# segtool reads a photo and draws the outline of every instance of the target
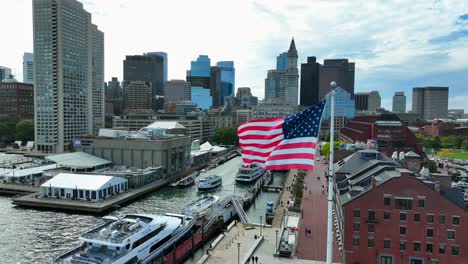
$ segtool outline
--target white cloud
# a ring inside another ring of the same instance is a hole
[[[264,80],[267,70],[275,67],[275,56],[289,47],[290,38],[294,35],[300,57],[299,62],[305,62],[307,56],[316,56],[320,59],[335,57],[348,57],[357,63],[356,90],[378,89],[384,97],[389,97],[396,90],[408,89],[413,85],[420,85],[415,80],[443,72],[457,71],[468,68],[468,49],[466,38],[444,43],[434,43],[430,40],[449,35],[452,31],[468,29],[468,23],[456,23],[459,16],[468,13],[468,2],[463,0],[443,1],[363,1],[339,1],[309,0],[282,1],[276,0],[239,0],[235,1],[205,0],[196,1],[130,0],[84,0],[84,7],[93,14],[93,21],[105,34],[106,62],[106,79],[115,76],[122,77],[122,61],[126,55],[139,54],[149,51],[166,51],[169,55],[169,78],[183,79],[191,61],[201,54],[210,55],[213,64],[220,60],[234,60],[236,68],[236,86],[251,86],[256,95],[264,97]],[[0,50],[0,65],[13,67],[20,80],[22,68],[21,63],[23,51],[32,51],[32,0],[16,0],[7,13],[3,12],[0,21],[3,26],[2,36],[7,36]],[[451,91],[463,92],[462,87],[451,87]],[[406,87],[395,87],[396,83]]]

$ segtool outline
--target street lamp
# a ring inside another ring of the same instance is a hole
[[[241,242],[237,243],[238,251],[238,264],[240,264],[240,243]]]
[[[275,248],[275,254],[277,252],[278,244],[278,230],[276,230],[275,233],[276,233]]]
[[[260,236],[262,236],[262,216],[260,216]]]

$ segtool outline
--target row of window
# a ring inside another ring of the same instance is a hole
[[[455,240],[455,230],[447,230],[447,239]],[[427,228],[426,231],[426,236],[429,237],[433,237],[434,235],[434,229],[432,228]],[[372,223],[368,223],[368,232],[370,233],[374,233],[375,231],[375,225]],[[360,230],[360,223],[356,222],[354,223],[353,224],[353,231],[355,232],[359,232]],[[400,235],[406,235],[407,233],[407,227],[405,226],[400,226]]]
[[[454,256],[458,256],[460,253],[460,247],[457,245],[451,245],[450,250],[451,248],[451,255]],[[416,252],[421,252],[422,248],[422,244],[423,243],[414,241],[413,244],[413,251]],[[434,253],[434,248],[433,243],[428,242],[425,249],[427,254],[428,253]],[[446,254],[446,244],[441,243],[440,245],[439,243],[439,251],[438,249],[439,254],[444,255]],[[407,241],[403,240],[400,240],[399,245],[399,249],[402,250],[407,250]],[[371,248],[375,247],[375,240],[373,237],[369,237],[367,243],[369,248]],[[384,248],[386,249],[390,249],[391,247],[391,240],[389,239],[384,239],[383,244]],[[355,236],[354,238],[353,236],[353,246],[359,246],[360,244],[360,238],[359,236]]]
[[[372,220],[370,221],[376,220],[376,212],[373,210],[368,210],[368,220]],[[426,214],[426,222],[429,223],[434,223],[434,214]],[[460,225],[460,216],[452,216],[452,224],[455,225]],[[441,224],[445,224],[446,222],[446,216],[444,215],[439,215],[438,218],[438,223]],[[392,213],[388,211],[384,211],[384,215],[383,216],[384,220],[389,220],[391,219],[391,215]],[[421,220],[421,214],[419,213],[414,213],[414,218],[412,219],[416,222],[420,222]],[[357,218],[361,216],[360,209],[354,209],[353,212],[353,217]],[[400,220],[402,221],[406,221],[407,219],[407,212],[400,212]]]

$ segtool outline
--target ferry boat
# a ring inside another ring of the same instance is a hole
[[[211,175],[202,178],[198,180],[197,185],[198,190],[201,191],[207,191],[215,189],[221,186],[222,184],[222,180],[221,176],[215,175]]]
[[[219,201],[219,196],[215,196],[210,194],[205,194],[207,195],[203,195],[199,198],[193,201],[189,204],[182,210],[182,214],[184,215],[191,216],[196,216],[200,215],[204,213],[215,204]]]
[[[54,260],[53,264],[111,264],[146,263],[170,249],[172,245],[183,238],[189,233],[197,219],[178,214],[153,215],[139,214],[119,214],[115,216],[105,216],[106,223],[81,235],[80,239],[82,245],[60,256]]]
[[[242,166],[244,167],[239,168],[239,170],[236,176],[235,181],[239,183],[253,183],[265,173],[264,169],[255,164],[251,164],[246,167]]]

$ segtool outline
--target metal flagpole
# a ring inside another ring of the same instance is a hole
[[[333,177],[332,179],[334,173],[333,169],[334,161],[334,123],[335,93],[336,83],[331,81],[331,88],[330,99],[331,103],[330,116],[330,149],[329,168],[329,172],[327,180],[328,180],[328,214],[327,237],[327,251],[326,264],[332,264],[333,258],[333,219],[332,215],[333,207],[334,192],[333,183]]]

